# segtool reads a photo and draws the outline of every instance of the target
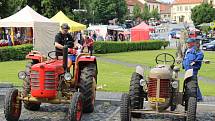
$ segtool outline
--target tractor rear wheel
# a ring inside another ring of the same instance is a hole
[[[40,107],[41,103],[39,102],[31,102],[23,101],[24,105],[24,106],[27,110],[36,111],[40,109]]]
[[[17,100],[18,94],[18,89],[10,89],[7,93],[5,97],[4,106],[4,111],[5,117],[7,121],[18,121],[20,116],[21,112],[22,105],[21,100]]]
[[[123,94],[121,98],[120,105],[120,111],[121,121],[131,121],[130,105],[130,99],[128,94]]]
[[[80,91],[83,95],[84,100],[83,107],[83,112],[86,113],[90,113],[94,111],[94,107],[96,94],[96,81],[97,77],[96,66],[95,64],[89,64],[85,66],[81,69],[80,78]]]
[[[82,100],[83,102],[82,96],[80,92],[75,92],[72,98],[68,113],[68,117],[69,121],[81,121],[83,107],[83,103]]]
[[[196,113],[197,103],[197,98],[195,97],[189,97],[188,101],[187,110],[187,114],[186,121],[195,121],[196,117]]]
[[[131,104],[131,108],[134,109],[142,109],[143,107],[144,100],[143,93],[143,88],[140,84],[140,80],[144,78],[139,74],[135,72],[132,75],[130,83],[130,88],[129,92]],[[136,118],[140,118],[141,116],[141,114],[136,113],[131,115]]]

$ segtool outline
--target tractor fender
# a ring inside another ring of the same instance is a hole
[[[36,51],[32,51],[30,52],[26,55],[26,59],[36,60],[38,62],[42,62],[46,60],[46,57],[41,54],[40,52]]]
[[[92,63],[96,64],[96,76],[98,74],[97,61],[95,56],[81,56],[77,57],[76,63],[74,64],[76,64],[75,73],[75,80],[78,80],[80,78],[78,77],[80,73],[79,74],[80,69],[80,65],[88,63]],[[96,84],[97,82],[97,77],[96,79]]]
[[[138,65],[137,67],[136,65],[136,73],[140,74],[143,78],[144,76],[144,70],[142,66]]]
[[[96,57],[94,56],[82,56],[78,58],[77,60],[78,64],[80,62],[95,62],[96,61]]]
[[[193,69],[190,69],[185,72],[184,80],[185,80],[193,76]]]

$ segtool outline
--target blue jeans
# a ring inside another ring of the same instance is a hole
[[[197,92],[197,101],[202,101],[203,99],[199,86],[198,85]]]
[[[198,85],[197,92],[197,101],[202,101],[203,99],[202,94],[199,87],[199,83]],[[193,75],[197,75],[198,73],[197,69],[196,71],[195,69],[193,72]],[[198,83],[198,80],[197,81]]]
[[[75,55],[68,55],[68,59],[69,59],[73,62],[77,61],[76,60],[76,57],[78,56]]]

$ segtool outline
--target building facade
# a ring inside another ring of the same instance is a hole
[[[148,7],[150,12],[155,9],[157,9],[160,14],[160,2],[159,2],[155,0],[126,0],[127,6],[128,6],[128,10],[131,16],[133,13],[133,9],[135,5],[139,5],[141,8],[142,10],[144,8],[144,4],[147,4]]]
[[[172,5],[169,3],[161,3],[160,6],[160,13],[161,19],[162,19],[165,20],[163,19],[167,20],[171,20],[171,9]]]
[[[206,2],[213,5],[215,8],[215,0],[175,0],[172,5],[171,10],[171,18],[172,20],[176,20],[178,22],[183,22],[192,23],[191,14],[191,9],[198,5],[202,4],[202,3]]]
[[[183,22],[192,23],[191,14],[191,9],[198,5],[199,5],[204,2],[202,1],[204,0],[175,0],[173,3],[171,10],[171,16],[172,20],[176,20],[178,22]]]

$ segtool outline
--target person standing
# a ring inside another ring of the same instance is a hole
[[[204,55],[202,51],[198,49],[197,44],[195,39],[190,38],[186,40],[187,46],[188,47],[185,53],[182,64],[184,69],[186,70],[184,71],[190,70],[188,69],[193,69],[193,73],[194,81],[197,81],[193,84],[197,84],[197,85],[195,85],[197,89],[196,92],[196,96],[198,101],[202,101],[203,99],[200,91],[198,87],[198,81],[197,77],[199,69],[200,70],[202,63],[202,61],[204,57]]]
[[[93,46],[94,42],[93,39],[92,39],[88,36],[89,37],[86,37],[85,42],[85,46],[87,46],[88,50],[88,54],[89,52],[91,56],[93,51]]]

